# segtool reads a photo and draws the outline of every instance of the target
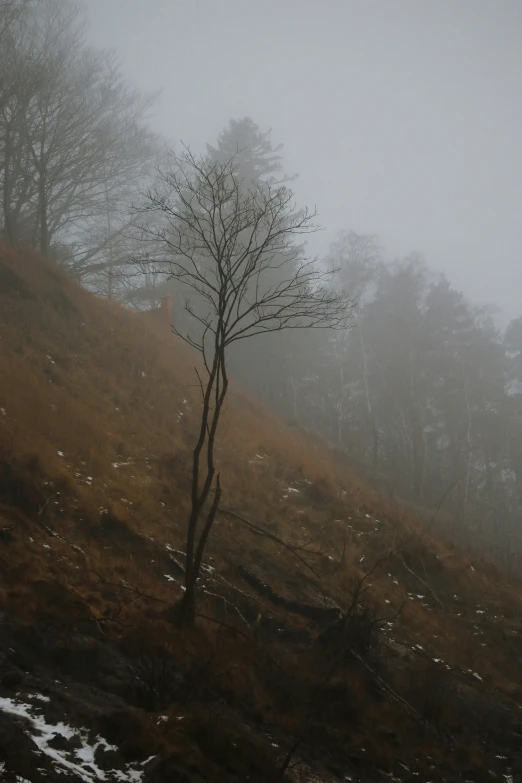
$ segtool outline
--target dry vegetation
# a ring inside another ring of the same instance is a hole
[[[469,558],[430,534],[429,518],[415,520],[360,481],[345,460],[320,439],[284,424],[240,389],[234,388],[223,420],[218,452],[224,494],[199,591],[198,628],[180,635],[172,621],[172,606],[179,600],[190,453],[199,405],[191,352],[172,335],[116,305],[96,299],[35,254],[0,250],[0,598],[1,609],[22,624],[48,623],[57,631],[62,649],[78,663],[66,671],[84,679],[100,669],[103,645],[114,644],[135,667],[135,691],[127,683],[124,698],[142,709],[136,743],[167,758],[181,760],[211,780],[275,780],[294,741],[297,750],[286,773],[296,779],[321,763],[324,781],[381,770],[404,780],[516,779],[521,738],[522,590],[487,562]],[[336,612],[351,609],[346,640],[336,634]],[[90,637],[90,652],[78,647],[78,633]],[[149,716],[162,711],[172,719],[160,722]]]

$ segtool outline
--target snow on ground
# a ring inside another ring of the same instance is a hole
[[[31,727],[28,732],[41,753],[53,762],[56,772],[61,773],[66,770],[77,775],[85,783],[96,783],[96,781],[116,781],[134,783],[141,783],[144,773],[143,768],[154,756],[144,762],[125,765],[123,769],[108,771],[100,769],[95,762],[96,751],[100,748],[105,751],[118,751],[117,747],[109,744],[106,740],[99,736],[91,744],[88,739],[89,732],[85,729],[78,729],[61,722],[54,724],[47,723],[44,717],[36,712],[39,707],[13,699],[0,697],[0,711],[26,719]],[[50,747],[49,743],[56,735],[60,735],[66,739],[79,738],[82,746],[69,750],[60,750]],[[43,701],[49,699],[36,695],[28,696]]]

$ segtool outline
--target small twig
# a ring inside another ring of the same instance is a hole
[[[434,592],[430,585],[420,577],[411,569],[407,565],[402,554],[400,556],[403,564],[406,570],[420,582],[433,596],[445,612],[444,605]]]
[[[233,631],[247,640],[252,641],[250,637],[242,631],[236,627],[216,618],[203,614],[199,612],[196,612],[196,616],[219,625]]]
[[[84,569],[84,573],[90,573],[97,576],[100,584],[126,590],[133,593],[138,598],[143,598],[169,605],[170,602],[166,600],[150,594],[131,585],[120,582],[112,582],[104,579],[98,571],[91,569]]]

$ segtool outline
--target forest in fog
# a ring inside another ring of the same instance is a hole
[[[360,233],[347,214],[345,226],[318,265],[332,291],[346,291],[348,328],[276,331],[234,344],[229,357],[229,374],[287,420],[323,435],[351,460],[391,503],[402,499],[417,509],[437,510],[435,522],[448,536],[466,546],[484,551],[508,567],[519,567],[522,536],[522,316],[500,330],[494,306],[475,306],[442,275],[431,268],[418,251],[391,262],[378,237]],[[162,215],[149,206],[162,195],[175,160],[168,149],[174,144],[153,132],[148,115],[156,96],[142,93],[126,82],[114,55],[87,46],[80,8],[73,3],[49,0],[34,3],[0,0],[0,172],[1,232],[4,242],[32,247],[53,258],[87,288],[139,310],[155,307],[167,292],[174,298],[174,327],[184,335],[205,311],[205,301],[187,303],[185,287],[170,276],[172,260],[157,252],[150,238],[163,232]],[[210,166],[232,164],[245,192],[266,193],[269,187],[291,200],[293,177],[286,173],[280,142],[251,118],[232,118],[216,140],[210,139],[202,159]],[[265,289],[279,285],[277,263],[265,271]],[[307,256],[304,244],[294,246],[290,260],[298,265]]]

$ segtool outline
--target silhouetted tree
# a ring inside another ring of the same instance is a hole
[[[317,268],[315,263],[304,258],[301,246],[295,242],[297,237],[315,230],[314,215],[307,210],[295,211],[292,191],[283,185],[245,182],[239,175],[234,158],[223,163],[197,158],[189,150],[172,159],[173,167],[161,175],[168,192],[150,192],[146,213],[160,214],[164,221],[161,227],[143,225],[145,234],[162,255],[161,260],[170,264],[170,273],[186,291],[185,307],[191,318],[190,330],[178,335],[199,352],[202,358],[202,368],[197,370],[202,398],[202,410],[198,438],[193,452],[191,506],[187,529],[185,572],[185,588],[180,615],[182,624],[193,624],[195,617],[196,583],[206,545],[221,498],[220,474],[215,462],[215,443],[218,426],[229,384],[227,361],[230,347],[238,342],[289,329],[345,328],[349,312],[349,302],[346,292],[336,293],[326,286],[331,274]],[[279,273],[276,283],[273,277],[274,269]]]

